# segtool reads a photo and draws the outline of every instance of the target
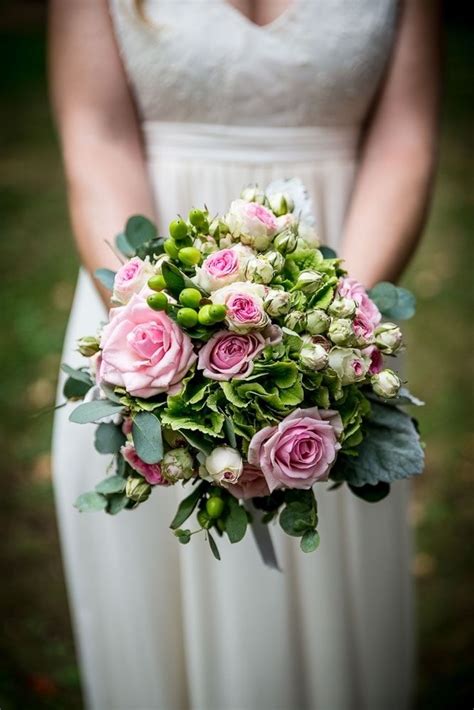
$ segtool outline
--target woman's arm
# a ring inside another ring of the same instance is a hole
[[[342,252],[348,268],[353,276],[369,287],[382,280],[397,280],[415,249],[425,220],[436,160],[440,62],[440,14],[438,0],[404,0],[397,40],[387,75],[369,124],[362,148],[362,158],[346,223]]]
[[[131,97],[115,42],[106,0],[50,0],[50,78],[52,98],[60,134],[68,188],[70,210],[73,229],[83,263],[92,273],[98,266],[107,266],[115,270],[120,263],[105,242],[121,230],[128,216],[136,212],[153,217],[153,205],[150,187],[147,177],[139,129],[133,101]]]

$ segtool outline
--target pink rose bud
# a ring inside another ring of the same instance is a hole
[[[138,293],[145,285],[150,277],[154,275],[155,271],[148,258],[144,261],[138,257],[133,257],[121,267],[115,275],[112,302],[116,304],[125,305],[131,298],[134,293]]]
[[[375,303],[371,300],[362,284],[352,278],[342,277],[339,283],[338,290],[338,295],[342,298],[349,298],[356,302],[358,308],[368,319],[374,328],[380,323],[382,317],[380,312]]]
[[[123,457],[135,471],[142,475],[149,484],[154,485],[167,485],[166,479],[162,476],[161,469],[159,464],[147,464],[137,454],[134,446],[131,442],[127,442],[120,450]]]

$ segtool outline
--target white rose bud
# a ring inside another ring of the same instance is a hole
[[[389,369],[385,369],[371,377],[371,384],[374,391],[377,395],[383,398],[391,398],[397,395],[401,386],[400,380],[396,373]]]
[[[333,347],[329,353],[329,367],[333,369],[341,380],[342,385],[352,384],[364,380],[370,365],[370,358],[362,354],[359,350],[349,348]]]
[[[126,482],[125,492],[127,497],[135,502],[140,503],[146,501],[150,495],[151,491],[151,485],[145,481],[142,477],[130,476]]]
[[[264,305],[265,310],[270,317],[276,317],[287,314],[290,307],[290,296],[289,292],[271,289],[265,298]]]
[[[263,205],[265,201],[265,197],[264,193],[260,191],[257,185],[249,186],[243,189],[241,193],[240,197],[247,202],[255,202]]]
[[[375,334],[375,343],[381,351],[389,355],[396,353],[402,345],[402,333],[400,328],[394,323],[386,322],[377,327]]]
[[[262,258],[266,259],[273,268],[274,273],[280,273],[284,267],[285,259],[283,255],[279,251],[272,250],[265,253]]]
[[[306,271],[302,271],[299,275],[296,283],[295,288],[304,292],[304,293],[311,294],[316,292],[320,286],[322,278],[321,274],[314,271],[308,270]]]
[[[201,235],[194,240],[193,246],[199,250],[204,257],[209,255],[214,252],[219,250],[219,247],[214,237],[205,235]]]
[[[325,332],[328,328],[330,323],[330,318],[324,310],[320,309],[314,309],[307,312],[306,317],[307,320],[306,329],[311,335],[318,335]]]
[[[277,235],[274,240],[274,247],[280,252],[284,255],[290,253],[296,249],[297,241],[297,236],[294,231],[290,227]]]
[[[355,314],[357,306],[356,302],[352,299],[348,298],[336,298],[331,304],[328,309],[329,314],[336,318],[351,318]]]
[[[314,227],[308,224],[301,222],[298,227],[298,233],[300,238],[303,239],[307,247],[318,248],[320,245],[320,241],[314,228]]]
[[[232,484],[237,482],[243,470],[243,462],[240,453],[234,448],[227,446],[221,446],[215,448],[205,460],[205,468],[207,473],[214,482],[223,485],[227,483]]]
[[[300,360],[302,365],[308,369],[317,370],[323,369],[328,363],[328,354],[326,350],[322,345],[316,344],[310,344],[306,343],[300,351]]]
[[[164,456],[160,464],[161,472],[164,477],[171,483],[175,483],[179,480],[187,480],[192,477],[194,470],[194,464],[192,456],[186,448],[176,448],[167,452]]]
[[[247,262],[244,269],[244,278],[249,281],[266,284],[270,283],[274,275],[274,272],[272,267],[268,260],[258,257],[250,257]]]
[[[349,319],[333,319],[328,330],[328,336],[331,340],[331,341],[337,345],[348,345],[354,341],[354,335],[352,321]]]
[[[270,207],[276,216],[279,217],[293,211],[294,207],[294,203],[291,197],[286,193],[276,193],[268,197]]]
[[[303,332],[306,328],[307,321],[306,314],[300,311],[293,311],[287,315],[285,319],[285,326],[294,332],[299,333]]]

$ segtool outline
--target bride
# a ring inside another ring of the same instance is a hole
[[[177,213],[206,202],[212,211],[222,211],[245,185],[294,176],[302,179],[310,193],[322,241],[338,249],[352,275],[370,287],[377,281],[398,278],[413,251],[423,224],[434,163],[438,93],[438,12],[434,0],[109,0],[52,0],[50,6],[51,72],[52,93],[63,150],[73,228],[83,263],[65,342],[64,361],[81,363],[74,342],[104,318],[106,296],[88,275],[99,266],[118,267],[108,243],[132,213],[142,213],[156,219],[162,234]],[[310,557],[300,553],[297,542],[271,528],[283,574],[262,566],[251,535],[237,547],[222,545],[222,563],[215,562],[205,545],[179,546],[167,527],[176,507],[176,487],[162,490],[134,514],[82,516],[71,506],[78,494],[102,478],[107,461],[93,450],[92,428],[70,425],[68,407],[58,410],[54,435],[54,463],[57,509],[86,706],[95,710],[401,710],[409,705],[414,668],[410,541],[406,520],[407,487],[399,482],[387,500],[373,507],[342,490],[330,492],[318,487],[322,547]]]

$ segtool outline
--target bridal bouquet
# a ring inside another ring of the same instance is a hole
[[[81,511],[103,510],[112,514],[139,506],[164,487],[179,484],[190,490],[182,500],[170,526],[181,543],[187,544],[195,533],[204,533],[216,558],[220,558],[214,535],[226,535],[233,544],[243,539],[249,523],[263,525],[277,518],[285,533],[299,538],[303,552],[315,551],[319,543],[316,492],[328,480],[333,488],[346,484],[354,494],[374,503],[388,494],[391,482],[422,472],[423,454],[414,422],[399,406],[420,403],[403,388],[390,362],[402,347],[402,333],[393,321],[413,316],[414,300],[408,291],[383,282],[368,292],[349,276],[334,251],[318,245],[309,201],[299,180],[273,182],[264,193],[248,187],[223,216],[211,217],[207,209],[192,209],[187,220],[180,218],[170,223],[168,239],[158,236],[155,226],[143,216],[131,217],[115,245],[127,259],[116,273],[101,268],[96,275],[113,291],[110,316],[97,335],[82,337],[78,347],[89,363],[78,369],[62,366],[68,376],[63,392],[69,400],[84,400],[71,412],[71,422],[96,424],[95,445],[99,452],[113,456],[113,469],[93,490],[80,496],[75,505]],[[183,526],[196,510],[197,523]]]

